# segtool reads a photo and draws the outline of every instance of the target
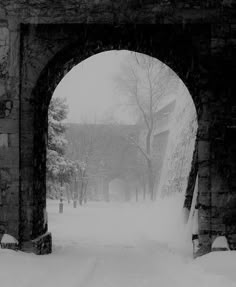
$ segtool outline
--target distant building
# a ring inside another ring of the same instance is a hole
[[[154,126],[154,130],[152,138],[152,146],[153,166],[155,183],[154,192],[164,195],[174,192],[181,192],[185,190],[187,186],[188,177],[190,172],[192,158],[196,136],[197,128],[197,123],[195,107],[190,96],[189,96],[184,93],[170,97],[161,103],[160,107],[155,114]],[[145,125],[141,124],[141,130],[139,138],[140,143],[144,146],[146,133]]]
[[[128,137],[131,136],[137,138],[139,132],[137,126],[133,125],[85,124],[69,124],[65,135],[68,141],[67,152],[68,157],[73,160],[86,161],[88,162],[88,168],[87,172],[89,179],[89,187],[91,199],[102,200],[109,200],[109,184],[114,180],[123,180],[126,191],[126,200],[132,197],[132,192],[135,192],[136,185],[140,178],[139,174],[136,172],[139,168],[138,163],[138,152],[136,148],[130,144]]]

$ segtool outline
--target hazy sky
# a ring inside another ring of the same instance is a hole
[[[119,123],[124,123],[128,124],[137,122],[138,115],[128,102],[127,91],[121,89],[121,83],[115,79],[123,76],[123,79],[129,84],[133,77],[129,77],[132,73],[123,74],[127,72],[126,68],[134,65],[139,79],[144,79],[139,85],[139,92],[145,100],[148,85],[145,81],[145,74],[142,66],[148,58],[139,58],[139,64],[137,67],[136,57],[133,56],[132,52],[126,50],[118,51],[114,50],[97,54],[87,59],[76,66],[64,77],[55,90],[54,96],[59,97],[65,97],[69,108],[69,113],[66,122],[77,123],[103,123],[109,120],[114,120]],[[181,94],[188,92],[180,79],[176,76],[177,81],[171,78],[170,68],[164,65],[155,58],[155,64],[150,76],[155,84],[157,78],[163,86],[158,88],[160,90],[164,88],[162,100],[158,104],[160,109],[170,98],[179,97],[180,99]]]
[[[99,122],[107,117],[115,110],[114,107],[121,106],[121,100],[117,94],[117,85],[114,79],[114,75],[121,72],[121,63],[128,57],[129,51],[110,51],[108,52],[100,53],[87,59],[76,66],[64,77],[57,87],[54,93],[54,96],[59,97],[66,97],[69,108],[69,112],[67,121],[75,123],[82,122]],[[129,122],[130,118],[127,111],[123,108],[120,107],[120,111],[118,113],[117,120],[123,122]]]

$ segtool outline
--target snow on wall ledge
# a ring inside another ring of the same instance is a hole
[[[16,239],[12,236],[10,235],[5,233],[2,238],[0,244],[1,248],[4,249],[10,249],[17,250],[18,248],[19,243],[17,239]]]

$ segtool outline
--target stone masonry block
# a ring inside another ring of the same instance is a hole
[[[51,233],[47,232],[47,233],[35,239],[30,241],[22,242],[21,246],[21,250],[27,252],[32,252],[38,255],[43,255],[48,254],[52,252],[52,240]]]
[[[211,246],[211,239],[209,235],[207,234],[201,234],[201,231],[199,234],[199,241],[204,245],[210,244]]]
[[[5,45],[8,45],[9,43],[9,31],[7,27],[0,27],[0,43],[1,41],[4,42]]]
[[[9,143],[9,147],[19,147],[19,134],[15,134],[11,133],[9,135],[8,133]]]
[[[205,178],[209,178],[210,176],[210,166],[209,161],[205,161],[207,162],[201,162],[199,163],[198,172],[199,177]]]
[[[10,52],[9,71],[9,76],[12,77],[18,77],[19,75],[19,56],[20,58],[19,45],[20,35],[18,31],[11,31],[10,34]]]
[[[213,194],[212,192],[211,199],[211,205],[213,206],[220,207],[225,206],[228,198],[228,193],[218,193],[214,192]]]
[[[202,197],[206,196],[206,195],[210,194],[211,190],[210,192],[209,178],[207,177],[200,177],[199,175],[198,182],[198,186],[199,196]]]
[[[0,148],[6,148],[10,145],[9,144],[8,134],[4,134],[0,133]]]
[[[13,120],[8,118],[4,118],[0,120],[0,129],[1,133],[18,133],[18,125],[19,125],[17,120]]]
[[[201,163],[203,161],[208,161],[210,158],[210,142],[206,141],[203,141],[199,140],[198,145],[198,162]]]
[[[5,85],[3,81],[0,81],[0,99],[6,92],[6,90]]]
[[[199,120],[198,132],[198,136],[199,140],[208,140],[209,138],[209,129],[210,125],[209,121],[205,121],[201,120],[200,122]]]

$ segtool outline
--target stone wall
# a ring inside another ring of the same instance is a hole
[[[17,49],[19,43],[18,32],[18,25],[13,19],[6,19],[5,13],[0,7],[0,164],[0,238],[2,233],[9,233],[18,239],[19,225],[19,144],[19,56],[19,52]]]
[[[168,127],[170,133],[168,141],[166,154],[163,167],[161,182],[159,191],[162,196],[166,196],[171,194],[174,192],[181,192],[185,193],[187,186],[189,174],[191,170],[191,165],[193,154],[196,137],[197,127],[197,116],[195,107],[193,102],[191,96],[185,87],[184,88],[181,82],[179,92],[177,90],[175,96],[176,102],[175,109],[171,115],[169,121]]]
[[[131,0],[127,1],[121,0],[114,1],[108,0],[67,0],[51,1],[49,6],[48,0],[33,0],[29,1],[21,0],[1,0],[0,7],[9,15],[17,15],[21,22],[34,23],[61,23],[63,18],[63,23],[96,23],[100,22],[107,23],[127,23],[131,22],[142,23],[178,23],[215,22],[225,17],[233,18],[235,5],[235,0],[183,0],[179,1],[173,0]]]
[[[3,26],[2,28],[0,25],[0,76],[1,80],[2,80],[6,79],[7,75],[7,61],[9,50],[9,32],[8,28]],[[4,88],[4,83],[1,83],[1,89],[0,91],[1,95],[5,93]]]
[[[236,33],[236,0],[184,0],[180,1],[168,0],[131,0],[127,1],[91,0],[86,1],[68,0],[51,1],[45,0],[0,0],[0,162],[1,190],[0,229],[18,238],[30,239],[45,232],[45,228],[36,222],[44,223],[44,196],[35,191],[43,190],[43,176],[37,178],[35,165],[43,172],[42,159],[36,153],[37,147],[43,153],[45,149],[46,121],[47,102],[39,100],[35,105],[34,86],[38,89],[37,100],[44,96],[50,98],[53,88],[61,77],[66,61],[72,60],[74,64],[96,53],[111,49],[129,49],[148,54],[161,60],[171,67],[185,83],[194,101],[197,111],[199,128],[197,138],[198,164],[199,210],[200,230],[199,239],[202,244],[202,253],[210,251],[210,245],[215,236],[224,233],[230,234],[232,239],[236,233],[236,224],[233,219],[235,210],[235,172],[236,168],[234,162],[235,151],[232,138],[235,132],[235,83],[236,65],[235,61]],[[74,40],[80,42],[79,51],[70,46]],[[44,126],[34,124],[44,116]],[[73,28],[64,25],[69,23],[77,23]],[[40,82],[40,73],[45,72]],[[86,25],[91,23],[107,25]],[[104,38],[104,33],[111,36]],[[7,52],[7,65],[5,60]]]

